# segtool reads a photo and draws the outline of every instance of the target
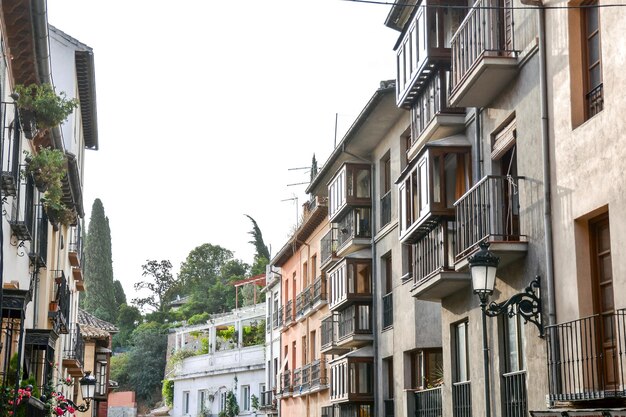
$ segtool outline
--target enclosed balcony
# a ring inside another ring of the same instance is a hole
[[[456,230],[456,222],[452,220],[441,220],[412,247],[413,251],[414,267],[412,295],[419,299],[431,301],[439,301],[471,283],[469,273],[455,271],[454,245]]]
[[[523,192],[524,177],[502,176],[485,176],[455,203],[457,228],[456,232],[455,265],[456,270],[464,270],[467,266],[467,257],[478,250],[478,244],[483,241],[491,242],[490,251],[500,257],[500,266],[504,266],[516,259],[520,258],[526,254],[528,243],[527,237],[521,229],[520,216],[520,200],[525,197]]]
[[[337,256],[342,257],[359,250],[369,247],[371,244],[371,226],[372,222],[371,215],[371,208],[356,208],[352,209],[346,213],[338,220],[337,227]]]
[[[452,73],[450,89],[450,105],[464,107],[486,107],[510,82],[516,76],[518,69],[517,51],[515,43],[514,16],[511,0],[477,0],[457,31],[451,41],[452,55]]]
[[[80,332],[80,325],[77,323],[73,323],[69,328],[69,332],[65,337],[65,341],[63,351],[63,367],[74,377],[83,377],[84,350],[84,344],[82,336]]]
[[[329,204],[328,214],[331,222],[336,222],[338,218],[344,214],[350,207],[367,207],[371,206],[371,177],[369,164],[349,163],[345,163],[339,171],[335,175],[329,184],[328,188]]]
[[[438,65],[449,66],[451,57],[450,43],[455,30],[463,18],[464,12],[462,8],[435,7],[445,3],[441,1],[429,0],[423,0],[415,10],[411,19],[403,31],[400,39],[396,45],[397,63],[396,102],[399,107],[409,108],[412,102],[424,86],[428,78]],[[448,1],[444,4],[446,5],[465,6],[464,2],[457,0]]]
[[[321,255],[320,264],[320,269],[325,270],[332,266],[339,259],[336,254],[337,246],[337,230],[336,225],[333,224],[328,232],[322,237],[320,245],[320,251]]]
[[[371,302],[372,298],[371,283],[372,275],[370,259],[351,258],[346,258],[333,269],[329,273],[330,295],[329,308],[335,311],[341,308],[342,309],[355,302]]]
[[[465,109],[448,106],[448,82],[450,75],[449,69],[441,67],[436,69],[425,83],[424,87],[416,97],[411,108],[411,142],[407,150],[407,160],[413,160],[426,143],[460,133],[465,129]]]
[[[80,221],[77,226],[70,228],[70,238],[68,248],[68,256],[70,263],[73,267],[80,267],[80,263],[82,255],[82,233]]]
[[[350,348],[346,347],[340,347],[337,342],[339,338],[338,334],[339,332],[338,321],[339,323],[338,313],[332,313],[330,316],[322,320],[321,327],[321,353],[329,355],[343,354],[349,351]]]
[[[610,313],[599,314],[546,327],[546,335],[548,359],[547,364],[550,401],[586,402],[607,399],[626,399],[626,371],[626,308]]]
[[[355,351],[353,356],[346,355],[346,357],[335,361],[330,365],[331,371],[331,386],[330,399],[331,403],[360,402],[370,402],[374,400],[373,391],[374,378],[373,375],[374,366],[372,357],[368,357],[358,356],[360,351]]]
[[[463,135],[451,137],[428,143],[414,160],[405,168],[396,184],[398,184],[400,215],[400,241],[405,244],[414,243],[418,241],[444,219],[454,219],[455,214],[454,203],[469,187],[471,179],[470,144]]]
[[[372,343],[373,339],[371,313],[371,304],[354,304],[341,311],[337,314],[338,322],[338,328],[336,345],[341,348],[346,347],[350,348],[363,346]]]

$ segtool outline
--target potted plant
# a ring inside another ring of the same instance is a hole
[[[49,306],[49,311],[52,312],[57,312],[59,306],[58,301],[50,301]]]
[[[47,147],[48,148],[40,148],[36,154],[31,154],[24,150],[26,164],[25,173],[32,175],[38,189],[43,192],[49,189],[57,189],[61,190],[62,186],[62,181],[66,173],[66,166],[67,164],[65,154],[60,150]]]
[[[28,139],[32,139],[33,135],[33,126],[39,130],[43,130],[54,127],[65,121],[78,105],[78,100],[66,98],[66,94],[62,91],[57,95],[50,84],[44,83],[45,84],[17,85],[15,91],[19,96],[17,100],[17,104],[20,114],[20,119],[22,127]]]

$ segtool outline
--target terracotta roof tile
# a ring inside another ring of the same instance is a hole
[[[96,329],[110,333],[116,333],[120,330],[114,325],[106,321],[100,319],[87,312],[82,309],[78,309],[78,322],[81,326],[81,334],[82,332],[82,327],[89,326]]]

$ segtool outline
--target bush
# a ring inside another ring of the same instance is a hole
[[[174,393],[174,381],[172,380],[164,380],[163,382],[162,391],[162,395],[165,403],[168,407],[172,407],[173,405]]]

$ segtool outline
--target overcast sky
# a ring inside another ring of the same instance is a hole
[[[148,259],[169,259],[177,270],[192,249],[204,243],[218,244],[235,252],[236,257],[251,263],[254,252],[248,233],[252,226],[244,214],[255,217],[273,254],[285,243],[296,219],[295,203],[281,201],[298,195],[302,205],[304,186],[286,186],[308,180],[308,172],[288,169],[309,166],[314,152],[321,165],[333,149],[335,113],[339,114],[340,138],[382,81],[395,78],[393,44],[399,34],[383,25],[390,6],[361,4],[339,0],[175,0],[48,0],[49,23],[94,48],[98,107],[99,151],[86,151],[85,204],[87,221],[94,198],[100,198],[110,221],[115,279],[120,279],[131,298],[133,283],[141,279],[141,265]]]

